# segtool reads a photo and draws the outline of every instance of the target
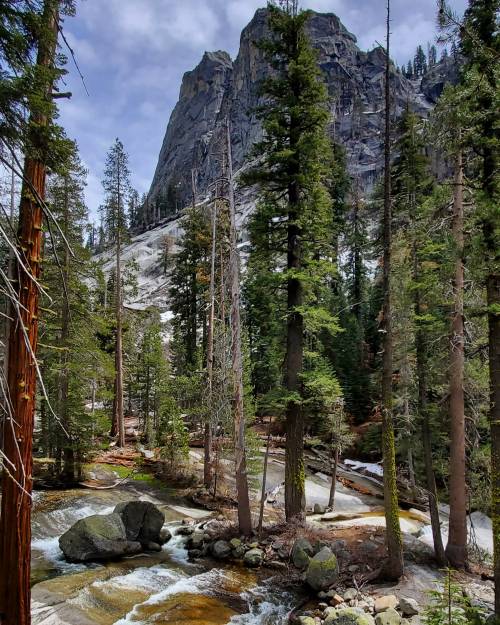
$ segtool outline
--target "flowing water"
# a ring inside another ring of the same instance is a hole
[[[130,486],[109,490],[80,490],[36,493],[33,512],[32,567],[32,603],[33,625],[227,625],[284,625],[295,598],[281,590],[272,578],[263,582],[258,580],[255,572],[237,566],[217,567],[189,563],[182,536],[175,535],[175,530],[185,518],[203,520],[208,512],[187,507],[175,498],[175,494],[151,489],[137,491]],[[111,512],[117,503],[135,498],[146,499],[158,505],[165,514],[167,525],[174,535],[158,554],[145,554],[106,564],[72,564],[65,561],[58,544],[58,537],[76,521],[91,514],[105,514]]]

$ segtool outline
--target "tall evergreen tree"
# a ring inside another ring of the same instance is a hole
[[[392,184],[395,209],[400,222],[408,222],[408,244],[411,250],[411,281],[410,286],[413,302],[414,342],[416,365],[417,389],[417,413],[421,426],[426,482],[436,559],[442,566],[446,562],[441,532],[437,492],[432,449],[429,402],[430,395],[428,378],[429,360],[429,341],[432,321],[427,293],[428,289],[425,265],[428,256],[423,251],[428,245],[428,235],[424,234],[427,223],[427,217],[424,204],[433,187],[426,156],[422,127],[416,115],[407,109],[400,120],[398,131],[399,136],[397,146],[398,156],[395,160],[392,173]]]
[[[124,407],[123,398],[123,295],[122,262],[121,256],[123,243],[127,230],[126,205],[130,190],[130,172],[128,164],[128,156],[121,141],[117,138],[107,154],[102,184],[105,192],[105,199],[103,209],[104,221],[108,240],[114,248],[115,252],[115,313],[116,331],[115,354],[115,395],[113,407],[112,435],[118,435],[118,446],[125,447]]]
[[[42,11],[37,12],[39,28],[33,42],[37,50],[36,64],[28,69],[36,79],[29,99],[22,90],[22,105],[18,93],[3,100],[3,116],[17,109],[25,123],[26,134],[22,137],[25,151],[22,198],[20,204],[17,240],[21,258],[15,269],[16,281],[10,287],[17,303],[11,305],[10,316],[20,322],[11,324],[9,341],[8,386],[11,400],[9,413],[5,420],[4,437],[4,453],[10,470],[2,482],[2,493],[0,527],[0,614],[5,625],[28,625],[30,621],[30,565],[32,462],[32,444],[37,377],[36,354],[38,338],[38,308],[42,255],[42,227],[47,166],[58,165],[56,155],[65,142],[53,142],[61,136],[59,130],[53,123],[55,108],[51,93],[60,74],[55,55],[59,28],[60,2],[56,0],[45,0]],[[2,32],[0,53],[13,63],[19,41],[14,24],[7,18],[7,29]],[[1,134],[20,137],[15,121],[7,119]],[[8,86],[16,86],[17,69],[11,66],[12,72],[8,78]],[[3,4],[0,15],[5,20],[7,7]],[[34,5],[26,3],[23,8],[32,10]],[[1,78],[6,77],[3,65]]]
[[[316,323],[328,325],[332,321],[328,312],[317,305],[317,287],[332,271],[326,259],[331,258],[331,245],[328,233],[331,223],[331,202],[324,183],[329,151],[326,130],[328,119],[327,94],[305,28],[310,12],[298,10],[296,1],[269,5],[268,22],[270,34],[260,45],[275,72],[263,83],[261,92],[267,101],[260,114],[266,135],[255,151],[262,157],[262,165],[251,172],[246,180],[259,183],[261,188],[261,201],[257,214],[261,216],[264,238],[279,230],[287,243],[275,250],[276,257],[285,262],[282,278],[287,294],[286,313],[287,317],[284,384],[286,391],[284,395],[286,430],[285,506],[287,519],[303,520],[305,511],[305,471],[303,455],[304,420],[304,335],[313,318]]]
[[[65,170],[50,180],[48,190],[52,213],[60,226],[46,240],[47,268],[44,280],[54,303],[44,302],[44,309],[52,308],[53,313],[42,317],[42,330],[45,344],[41,349],[49,398],[60,419],[60,425],[53,422],[53,429],[56,467],[61,478],[70,484],[80,477],[82,454],[89,445],[88,430],[85,414],[85,405],[90,387],[91,372],[96,369],[96,359],[89,292],[82,278],[86,269],[89,275],[88,251],[84,248],[84,232],[87,214],[83,197],[86,173],[79,160],[76,145],[73,154]],[[50,411],[44,409],[50,421]],[[40,401],[46,402],[43,396]]]
[[[491,514],[493,521],[494,550],[495,614],[500,619],[500,177],[498,169],[498,158],[500,147],[500,134],[498,96],[499,92],[498,84],[500,49],[500,35],[498,17],[500,10],[499,0],[470,0],[464,16],[464,27],[460,29],[461,41],[461,50],[466,59],[466,73],[463,81],[467,90],[467,101],[473,124],[473,131],[469,138],[472,147],[480,153],[482,169],[480,178],[481,190],[478,199],[482,228],[488,315],[489,339],[491,465],[492,500],[491,505]]]

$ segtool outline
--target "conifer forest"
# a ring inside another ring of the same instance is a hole
[[[343,1],[254,0],[0,0],[0,625],[500,625],[500,0],[374,0]]]

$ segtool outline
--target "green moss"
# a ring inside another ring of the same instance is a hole
[[[101,469],[117,475],[119,479],[123,479],[127,478],[135,481],[146,482],[157,487],[166,487],[166,485],[159,481],[153,474],[143,471],[139,471],[136,467],[132,468],[119,465],[108,464],[93,465],[87,465],[85,468],[89,470],[96,469],[96,467],[100,467]]]
[[[306,477],[304,463],[302,458],[299,462],[299,468],[296,477],[296,481],[295,479],[297,489],[302,493],[304,492],[305,488],[305,481]]]

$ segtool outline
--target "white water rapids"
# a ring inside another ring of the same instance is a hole
[[[259,583],[254,573],[238,567],[208,568],[188,562],[183,536],[175,535],[175,529],[190,512],[195,519],[201,512],[156,499],[168,520],[167,525],[174,535],[159,554],[146,554],[107,564],[72,564],[66,562],[58,544],[58,537],[76,521],[91,514],[106,514],[112,511],[117,502],[135,498],[139,494],[115,489],[111,491],[70,491],[36,495],[33,518],[32,560],[34,581],[44,580],[32,586],[32,625],[149,625],[166,623],[173,625],[281,625],[286,623],[294,599],[268,582]]]

